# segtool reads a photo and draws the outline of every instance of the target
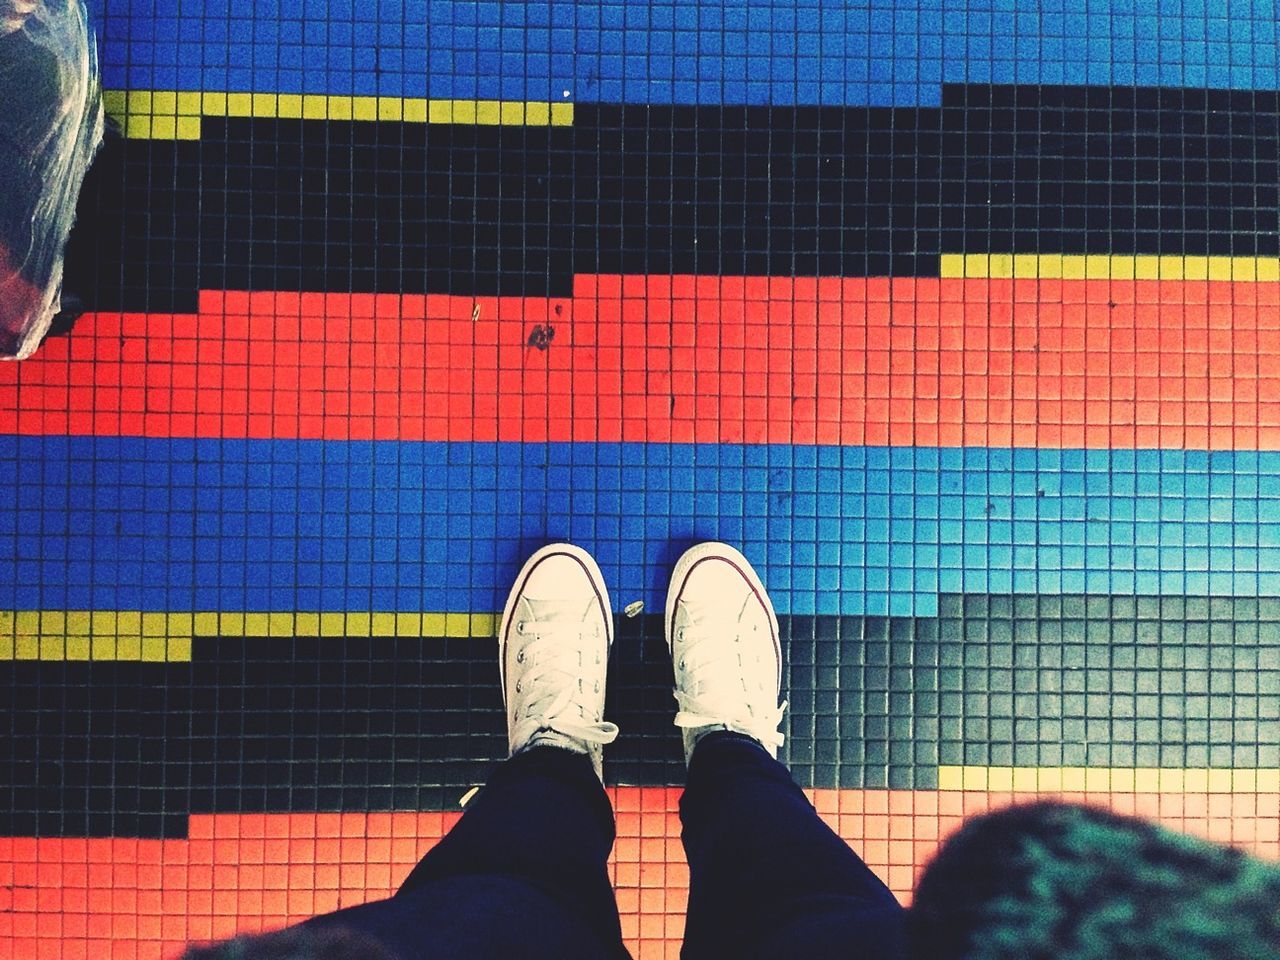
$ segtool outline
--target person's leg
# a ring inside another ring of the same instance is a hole
[[[440,960],[459,957],[547,960],[625,956],[616,903],[606,864],[615,833],[612,811],[601,782],[602,747],[616,738],[617,727],[603,720],[604,688],[613,627],[609,600],[598,567],[585,552],[563,543],[541,549],[525,564],[509,597],[499,631],[500,675],[507,707],[510,759],[501,764],[452,830],[422,859],[393,898],[314,919],[313,926],[345,926],[371,935],[394,949],[400,960]]]
[[[690,869],[690,894],[683,955],[687,960],[709,957],[786,956],[860,958],[894,958],[902,955],[904,911],[888,888],[821,819],[785,767],[749,736],[715,731],[700,739],[690,762],[687,788],[681,800],[682,837]]]
[[[761,581],[744,556],[725,544],[707,543],[689,550],[676,565],[667,601],[666,630],[672,654],[679,710],[675,722],[683,731],[689,775],[681,805],[682,835],[690,868],[690,893],[683,958],[778,956],[895,958],[902,954],[903,911],[889,890],[821,819],[775,755],[783,739],[778,729],[785,703],[780,706],[781,646],[777,618]]]
[[[462,876],[493,875],[520,878],[582,918],[605,943],[621,941],[617,907],[606,864],[615,836],[613,813],[606,794],[587,756],[548,746],[532,748],[501,763],[452,830],[426,855],[401,886],[399,896]]]

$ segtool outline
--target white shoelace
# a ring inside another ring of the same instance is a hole
[[[714,682],[725,678],[714,670],[715,665],[737,658],[732,636],[709,630],[698,630],[699,621],[704,619],[721,623],[728,622],[725,616],[707,616],[707,607],[686,604],[690,621],[682,628],[684,638],[688,643],[681,667],[693,680],[698,693],[674,692],[679,709],[675,719],[676,727],[687,729],[709,726],[721,726],[730,731],[745,734],[776,750],[784,741],[784,736],[778,729],[787,706],[786,700],[775,707],[765,707],[762,715],[754,716],[745,712],[741,691],[717,689],[722,684]],[[712,672],[698,675],[710,666]]]
[[[548,730],[589,743],[608,744],[616,739],[619,729],[613,722],[588,720],[584,718],[585,708],[578,700],[582,678],[578,656],[585,631],[580,624],[553,620],[517,622],[517,629],[523,634],[535,637],[523,646],[517,659],[527,665],[517,684],[517,692],[525,694],[524,715],[516,723],[510,736],[515,743],[524,742],[540,730]]]

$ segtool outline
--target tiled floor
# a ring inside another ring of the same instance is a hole
[[[606,764],[620,827],[614,867],[626,938],[639,958],[676,955],[688,882],[674,814],[682,769],[658,606],[672,561],[692,541],[734,541],[759,567],[783,617],[787,758],[830,821],[904,899],[935,846],[968,813],[1043,793],[1094,801],[1280,858],[1280,44],[1275,9],[1259,0],[1218,15],[1187,0],[1148,14],[1116,0],[1082,15],[1017,1],[993,4],[534,3],[97,0],[107,105],[121,124],[90,178],[68,257],[68,286],[91,306],[74,331],[0,373],[0,958],[168,958],[186,942],[266,927],[388,893],[458,815],[458,801],[505,749],[492,631],[511,576],[536,545],[568,537],[596,554],[620,608],[608,713],[624,730]]]

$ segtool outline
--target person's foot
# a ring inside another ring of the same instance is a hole
[[[536,551],[523,566],[508,597],[499,631],[499,666],[507,712],[510,752],[513,756],[534,746],[554,746],[590,756],[598,777],[602,772],[602,747],[617,738],[618,726],[603,719],[607,665],[613,634],[611,607],[600,569],[588,553],[573,544],[551,544]]]
[[[740,552],[724,543],[707,542],[687,550],[675,565],[666,603],[665,630],[673,661],[677,705],[676,726],[682,729],[687,763],[699,739],[712,731],[730,731],[753,737],[775,758],[784,738],[778,729],[786,704],[778,702],[781,680],[781,651],[777,616],[758,575]]]

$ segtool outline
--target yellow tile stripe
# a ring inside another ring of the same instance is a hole
[[[1280,793],[1280,769],[1211,769],[1067,767],[1061,768],[942,766],[938,772],[939,790],[1033,793]]]
[[[214,612],[64,611],[0,611],[0,660],[190,662],[194,637],[496,637],[499,615],[488,613],[327,612],[321,613],[258,612],[218,613]]]
[[[940,273],[943,278],[1133,280],[1280,281],[1280,258],[1263,257],[1119,255],[945,254],[941,256]]]
[[[120,121],[127,137],[143,139],[196,140],[201,136],[203,117],[218,117],[364,121],[389,121],[410,123],[535,126],[571,126],[574,120],[574,104],[565,102],[428,99],[371,96],[342,96],[311,94],[239,93],[186,91],[107,90],[103,95],[106,112]]]

